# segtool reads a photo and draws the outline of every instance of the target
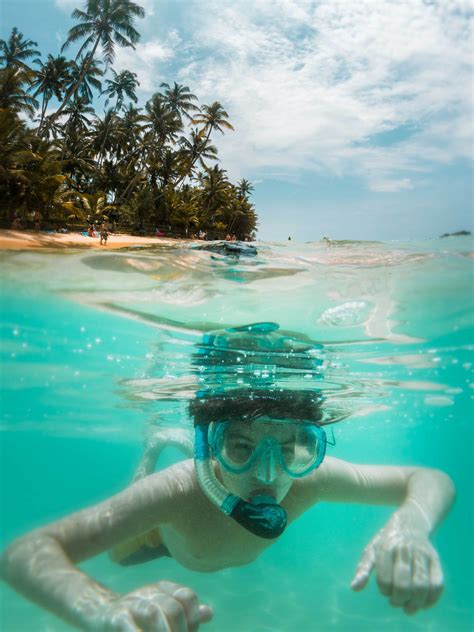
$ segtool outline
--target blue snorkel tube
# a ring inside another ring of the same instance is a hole
[[[287,513],[271,496],[257,496],[249,502],[231,493],[220,483],[215,474],[208,439],[208,423],[196,424],[195,431],[195,442],[194,461],[199,485],[208,498],[222,511],[238,522],[242,526],[253,534],[266,539],[273,539],[279,537],[285,529],[287,524]]]

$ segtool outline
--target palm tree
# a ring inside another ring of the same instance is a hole
[[[197,100],[197,96],[190,92],[189,87],[178,84],[175,81],[172,89],[169,84],[163,82],[160,87],[166,88],[163,97],[164,102],[168,105],[170,109],[181,116],[184,116],[192,121],[192,117],[189,113],[189,111],[197,111],[200,109],[192,102]]]
[[[136,74],[128,70],[124,70],[118,74],[114,69],[111,69],[114,78],[112,80],[108,79],[105,81],[107,88],[100,93],[108,95],[105,105],[106,109],[111,98],[116,98],[116,102],[114,107],[114,111],[117,111],[121,109],[123,105],[125,96],[135,103],[137,103],[138,99],[135,92],[136,87],[139,85]]]
[[[9,219],[9,212],[18,209],[21,205],[21,199],[24,193],[24,184],[23,179],[18,172],[18,154],[27,147],[28,130],[25,123],[11,109],[0,108],[0,145],[3,149],[0,153],[0,198],[2,202],[0,205],[0,217],[5,224]],[[3,69],[0,74],[4,72]]]
[[[213,224],[219,212],[223,211],[228,201],[231,186],[228,180],[226,170],[221,169],[216,165],[211,169],[207,169],[205,173],[199,177],[201,188],[200,197],[202,205],[203,216],[203,223],[208,225]]]
[[[123,116],[121,120],[121,125],[123,133],[124,144],[123,149],[123,154],[127,154],[130,149],[135,150],[136,148],[136,144],[140,142],[144,124],[147,120],[141,109],[135,107],[131,103],[123,111]]]
[[[93,99],[93,90],[101,91],[102,85],[99,77],[103,76],[105,72],[101,69],[102,61],[91,59],[91,53],[87,53],[79,59],[79,62],[73,61],[71,64],[71,80],[70,85],[75,85],[79,80],[82,77],[79,89],[75,92],[74,99],[81,97],[90,103]]]
[[[70,88],[57,112],[50,119],[47,126],[52,125],[79,89],[85,75],[95,57],[97,49],[101,45],[104,59],[107,65],[113,62],[115,54],[114,45],[117,44],[122,47],[131,47],[135,50],[135,44],[139,41],[140,36],[133,26],[134,19],[145,15],[144,9],[131,0],[87,0],[85,11],[75,9],[71,16],[81,22],[70,29],[67,40],[62,47],[62,51],[72,43],[85,38],[77,54],[76,59],[84,51],[93,46],[87,57],[88,62],[84,66],[77,80]]]
[[[35,42],[28,39],[25,40],[23,34],[18,31],[17,27],[14,27],[8,40],[8,42],[0,38],[0,63],[5,65],[7,68],[11,66],[25,70],[32,70],[24,61],[36,55],[40,56],[41,52],[33,48],[39,45]]]
[[[62,171],[59,148],[55,144],[38,137],[30,133],[25,139],[24,148],[16,153],[15,160],[15,175],[22,183],[22,196],[26,208],[38,208],[45,213],[45,218],[48,219],[53,198],[57,190],[65,182],[66,178]]]
[[[151,133],[159,144],[163,145],[168,141],[174,142],[177,138],[177,134],[182,128],[182,123],[179,115],[170,108],[160,93],[156,93],[146,104],[145,108],[148,121],[144,128]]]
[[[24,87],[26,85],[28,90],[33,77],[32,71],[10,65],[10,66],[0,69],[0,109],[6,109],[15,113],[19,113],[23,112],[33,116],[36,108],[38,107],[38,103],[34,97],[29,96]]]
[[[246,179],[241,179],[237,184],[237,195],[239,199],[248,200],[249,197],[254,188],[252,184]]]
[[[91,121],[88,117],[88,115],[94,114],[94,109],[90,106],[88,100],[82,97],[80,97],[73,102],[64,111],[65,114],[69,115],[65,126],[69,133],[74,130],[74,133],[81,132],[86,132],[91,124]]]
[[[105,157],[106,152],[111,152],[118,137],[122,135],[122,129],[120,124],[121,120],[114,109],[109,109],[104,114],[104,118],[97,117],[92,125],[93,131],[93,146],[98,155],[98,166],[100,167]]]
[[[87,117],[95,112],[86,99],[79,97],[63,111],[68,117],[67,121],[64,125],[64,135],[62,141],[62,154],[61,158],[63,159],[67,156],[72,158],[79,153],[75,151],[75,146],[79,143],[83,144],[92,121]]]
[[[215,101],[210,106],[204,105],[201,109],[201,113],[191,121],[192,123],[198,125],[202,124],[203,126],[201,133],[203,136],[207,131],[206,142],[209,138],[211,133],[214,129],[224,133],[224,128],[234,131],[234,127],[227,121],[228,115],[219,102]]]
[[[71,78],[71,63],[63,56],[53,57],[50,53],[45,64],[39,58],[33,61],[41,67],[35,73],[34,78],[31,84],[31,89],[36,89],[33,95],[35,97],[42,93],[42,100],[41,113],[38,131],[41,129],[49,101],[54,95],[58,101],[60,101]]]
[[[181,174],[179,178],[175,183],[175,188],[187,177],[192,176],[193,168],[196,162],[204,169],[208,169],[203,159],[218,160],[217,152],[217,148],[206,141],[196,129],[191,131],[190,140],[183,135],[179,141],[182,166],[180,170]]]

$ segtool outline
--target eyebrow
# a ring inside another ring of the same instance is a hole
[[[241,438],[250,439],[251,437],[248,433],[248,429],[241,429],[243,430],[237,429],[229,429],[229,433],[228,434],[230,438]]]

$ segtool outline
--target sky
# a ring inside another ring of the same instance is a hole
[[[135,50],[118,48],[113,68],[117,71],[128,69],[139,75],[139,105],[143,105],[163,82],[186,84],[204,105],[219,100],[236,130],[214,137],[222,164],[233,182],[245,177],[254,184],[252,199],[259,217],[258,239],[311,241],[323,238],[366,240],[420,240],[463,229],[473,230],[473,78],[472,73],[474,4],[467,0],[134,0],[146,10],[146,17],[135,24],[142,37]],[[75,20],[70,17],[73,8],[83,8],[83,0],[0,0],[0,37],[6,39],[14,25],[38,44],[43,56],[57,54]]]

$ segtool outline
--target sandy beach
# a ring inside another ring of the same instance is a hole
[[[7,250],[18,250],[44,248],[56,249],[75,248],[89,248],[109,250],[113,250],[132,246],[159,245],[177,243],[177,239],[157,237],[142,237],[125,234],[109,234],[107,245],[100,245],[100,237],[92,237],[73,232],[65,234],[59,233],[54,233],[38,232],[23,230],[8,230],[0,229],[0,249]]]

